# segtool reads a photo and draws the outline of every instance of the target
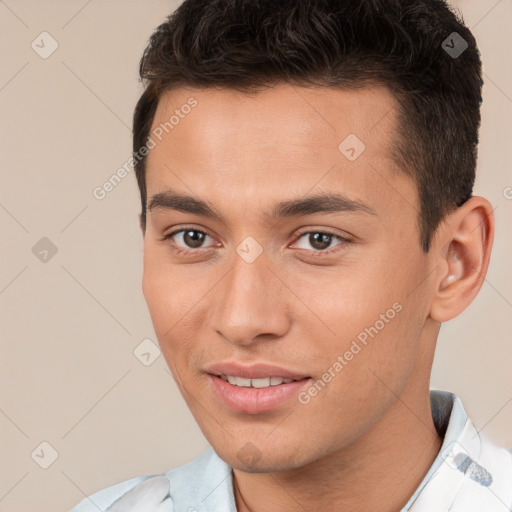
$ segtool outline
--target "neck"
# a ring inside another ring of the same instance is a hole
[[[283,512],[291,510],[306,510],[310,512],[330,510],[378,510],[382,512],[395,512],[402,509],[421,482],[439,452],[442,443],[432,419],[429,394],[422,402],[403,396],[399,398],[386,414],[366,435],[340,450],[300,468],[289,471],[274,473],[245,473],[237,470],[233,470],[234,491],[238,512]]]

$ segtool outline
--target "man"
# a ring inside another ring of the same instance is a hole
[[[484,198],[473,196],[482,86],[480,57],[472,34],[442,0],[186,0],[152,36],[139,67],[146,86],[134,114],[134,162],[142,201],[141,226],[144,238],[143,290],[162,352],[186,402],[213,449],[188,464],[159,475],[137,477],[97,492],[82,501],[73,511],[243,512],[328,511],[499,512],[512,508],[512,455],[478,433],[455,394],[429,390],[430,371],[440,324],[457,316],[472,302],[482,285],[489,261],[494,232],[492,205]]]

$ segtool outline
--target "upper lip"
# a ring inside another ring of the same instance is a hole
[[[253,379],[275,377],[287,379],[299,380],[310,376],[270,364],[262,363],[247,365],[242,365],[239,363],[231,361],[226,361],[212,364],[207,366],[204,370],[208,373],[220,376],[223,375],[238,376],[244,378]]]

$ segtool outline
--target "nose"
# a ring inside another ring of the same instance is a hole
[[[281,337],[286,334],[290,326],[290,310],[288,300],[291,294],[276,272],[269,267],[263,255],[253,262],[248,263],[235,254],[232,268],[219,285],[217,293],[218,300],[210,311],[211,315],[211,325],[215,331],[233,345],[248,346],[264,339],[268,340]]]

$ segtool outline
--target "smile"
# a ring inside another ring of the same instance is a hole
[[[299,393],[304,391],[311,381],[309,377],[295,379],[279,377],[265,377],[251,378],[222,374],[217,375],[209,374],[208,381],[215,397],[222,403],[233,411],[240,413],[257,414],[277,409],[290,404],[296,404],[296,399]]]

